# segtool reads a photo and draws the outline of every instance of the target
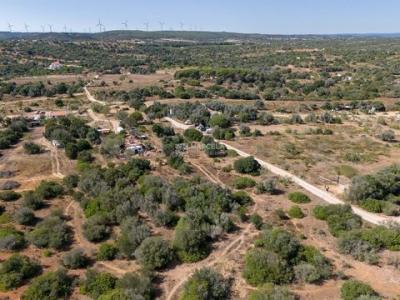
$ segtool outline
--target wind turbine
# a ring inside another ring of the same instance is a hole
[[[51,34],[53,31],[53,25],[52,24],[48,24],[48,26]]]
[[[125,30],[128,30],[128,21],[125,21],[120,24],[124,25]]]
[[[96,23],[96,27],[99,27],[99,32],[102,32],[103,24],[102,24],[100,19],[99,18],[97,25]]]
[[[29,32],[29,25],[25,23],[24,25],[26,32]]]
[[[45,26],[43,25],[41,25],[42,32],[44,33],[45,31]]]
[[[67,26],[65,24],[63,28],[65,33],[67,33]]]
[[[164,28],[165,22],[159,22],[160,27],[161,31],[164,31]]]
[[[8,22],[8,27],[10,32],[12,32],[12,28],[15,26],[13,25],[9,23]]]
[[[149,22],[145,22],[144,25],[146,29],[147,32],[149,29]]]
[[[185,24],[182,22],[180,22],[180,28],[182,32],[184,29]]]

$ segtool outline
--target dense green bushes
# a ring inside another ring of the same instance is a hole
[[[184,137],[190,142],[194,141],[198,141],[198,142],[202,140],[203,134],[201,132],[194,128],[189,128],[184,131]]]
[[[25,256],[18,255],[14,255],[3,261],[0,265],[0,291],[5,291],[16,288],[23,284],[23,282],[30,279],[39,274],[41,270],[41,266],[36,262]]]
[[[288,197],[290,201],[291,201],[298,204],[302,204],[309,203],[311,200],[307,195],[301,192],[291,192],[293,193],[289,193]]]
[[[222,275],[211,269],[207,268],[203,268],[196,271],[189,279],[185,284],[181,297],[182,300],[204,300],[208,299],[219,300],[224,300],[229,298],[230,294],[230,288],[231,284],[229,280],[225,279]]]
[[[398,213],[399,209],[395,209],[399,201],[400,192],[397,186],[397,179],[400,173],[400,167],[397,165],[393,165],[383,169],[372,175],[358,176],[354,177],[345,197],[352,202],[358,204],[368,210],[374,212],[384,212],[390,214],[394,214]]]
[[[33,230],[28,234],[28,240],[37,247],[44,248],[62,249],[63,248],[70,244],[72,236],[71,235],[71,230],[63,216],[57,213],[53,213],[47,217],[37,224]]]
[[[167,241],[165,241],[158,237],[149,237],[143,241],[139,247],[135,250],[135,256],[140,264],[144,266],[147,269],[159,269],[164,267],[168,265],[174,258],[174,253],[171,247]]]
[[[253,158],[255,157],[249,157],[237,159],[234,163],[234,168],[237,172],[245,174],[259,175],[261,167],[261,165]]]
[[[265,229],[255,243],[256,248],[249,250],[246,256],[243,275],[247,282],[253,285],[260,285],[266,283],[282,284],[291,282],[295,279],[301,282],[315,283],[328,278],[331,274],[331,264],[318,250],[312,247],[302,245],[289,233],[281,229]]]
[[[348,280],[342,285],[341,290],[341,298],[344,300],[370,299],[374,300],[378,300],[379,298],[376,292],[368,285],[359,281],[353,280]]]
[[[67,274],[64,270],[58,270],[58,271],[46,273],[34,279],[26,291],[23,293],[22,298],[24,300],[55,299],[64,299],[68,297],[72,290],[73,278]]]
[[[253,179],[246,177],[236,177],[233,182],[233,186],[238,189],[243,189],[251,187],[253,187],[257,184],[256,183]]]
[[[24,149],[27,154],[39,154],[43,151],[41,146],[37,144],[30,142],[26,143],[24,143]]]

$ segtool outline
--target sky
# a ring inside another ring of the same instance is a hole
[[[68,31],[81,32],[98,31],[97,25],[99,18],[107,30],[122,29],[126,26],[121,23],[128,21],[128,29],[146,29],[147,22],[149,30],[187,30],[220,31],[251,33],[282,34],[325,34],[348,33],[400,33],[400,0],[394,0],[140,0],[0,0],[0,31],[9,31],[8,24],[13,24],[12,31],[25,31],[25,23],[29,26],[28,30],[39,32],[43,30],[49,31],[49,23],[55,31]]]

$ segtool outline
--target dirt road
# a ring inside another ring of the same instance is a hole
[[[298,185],[312,194],[317,197],[331,204],[346,204],[343,200],[339,199],[330,193],[320,188],[309,183],[295,175],[256,157],[254,158],[259,162],[261,166],[267,169],[271,172],[277,175],[288,178]],[[352,206],[353,212],[358,215],[366,221],[377,225],[381,225],[391,221],[393,222],[400,223],[400,217],[389,217],[370,213],[355,206]],[[164,119],[171,123],[173,127],[184,130],[190,128],[190,125],[186,125],[171,118],[167,117]],[[223,141],[219,141],[220,144],[225,145],[229,149],[236,151],[241,157],[246,157],[251,155]]]

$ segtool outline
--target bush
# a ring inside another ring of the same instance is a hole
[[[53,299],[67,299],[72,290],[72,286],[73,278],[69,276],[64,270],[59,270],[54,272],[49,272],[38,277],[34,279],[28,288],[22,296],[22,300],[26,300]]]
[[[15,189],[20,187],[22,185],[19,182],[11,180],[8,180],[4,182],[5,183],[0,184],[0,190],[10,190]]]
[[[395,135],[394,131],[390,130],[387,130],[385,131],[380,134],[379,133],[379,138],[383,141],[389,142],[393,142],[395,139]]]
[[[72,143],[67,143],[65,147],[65,153],[68,158],[72,160],[78,159],[77,158],[79,152],[78,147],[76,144]]]
[[[79,182],[79,176],[75,174],[71,174],[66,176],[63,178],[63,183],[66,188],[70,190],[76,188]]]
[[[257,230],[260,230],[263,224],[263,220],[261,216],[257,214],[254,214],[250,216],[250,222],[254,225]]]
[[[87,239],[92,242],[100,242],[106,239],[109,235],[111,231],[110,227],[108,225],[108,220],[105,216],[99,215],[95,215],[90,217],[86,220],[86,221],[83,226],[83,232],[86,238]]]
[[[33,244],[38,247],[42,248],[46,248],[61,249],[70,244],[71,240],[71,231],[65,220],[60,216],[55,214],[51,214],[42,221],[36,225],[34,229],[28,234],[28,240]]]
[[[246,177],[236,177],[233,182],[233,186],[237,189],[243,189],[251,187],[253,187],[257,184],[256,183],[253,179]]]
[[[22,205],[25,207],[35,210],[42,208],[44,206],[44,202],[42,197],[37,194],[36,192],[32,191],[27,191],[24,195],[22,201]]]
[[[288,213],[289,217],[294,218],[300,219],[305,217],[305,216],[303,212],[299,206],[293,206],[289,209]]]
[[[296,296],[290,293],[290,292],[287,288],[273,285],[271,284],[265,284],[267,285],[263,285],[260,289],[256,291],[252,291],[249,296],[249,300],[296,300]]]
[[[42,151],[42,147],[39,145],[34,143],[28,142],[29,143],[25,143],[23,147],[24,147],[24,151],[28,154],[34,155],[35,154],[40,154]]]
[[[301,192],[291,192],[293,193],[289,193],[288,197],[290,201],[291,201],[298,204],[302,204],[309,203],[311,200],[307,195]]]
[[[271,195],[274,195],[278,193],[279,191],[277,188],[276,180],[274,179],[267,179],[260,182],[258,183],[256,187],[257,193],[263,194],[261,193],[267,193]]]
[[[386,203],[385,201],[372,199],[367,199],[360,204],[361,207],[369,212],[378,213],[382,213],[383,211],[384,206],[385,208]]]
[[[65,254],[62,259],[62,262],[65,267],[69,269],[78,269],[86,267],[89,262],[88,258],[85,254],[83,249],[78,248],[70,251]]]
[[[33,224],[35,220],[35,216],[32,210],[26,207],[22,207],[16,211],[14,215],[14,219],[18,224],[25,225],[29,225]]]
[[[254,159],[255,158],[251,156],[249,157],[239,159],[234,162],[234,168],[237,172],[245,174],[259,175],[260,169],[261,169],[261,165]]]
[[[318,219],[327,221],[328,226],[330,231],[333,236],[338,236],[344,232],[353,230],[361,228],[362,224],[362,219],[358,216],[353,214],[351,206],[347,205],[328,205],[326,206],[316,206],[313,211],[315,217]]]
[[[99,252],[97,254],[96,259],[102,261],[106,261],[113,260],[116,256],[118,252],[118,251],[117,247],[112,244],[108,243],[102,243],[99,248]]]
[[[134,299],[142,299],[149,300],[154,298],[154,289],[152,285],[151,279],[147,273],[126,273],[117,283],[117,290],[124,291],[124,297],[120,298],[110,298],[110,300],[117,299],[125,299],[126,295],[130,295]],[[101,300],[106,300],[105,298]]]
[[[208,299],[219,300],[224,300],[229,298],[231,285],[229,281],[223,278],[222,275],[211,269],[207,268],[203,268],[196,271],[189,279],[184,286],[183,292],[181,298],[183,300],[204,300]]]
[[[23,233],[11,227],[0,227],[0,250],[3,251],[12,251],[19,250],[26,246],[26,242]]]
[[[224,128],[228,128],[231,124],[229,117],[223,114],[216,114],[212,115],[209,121],[209,125],[212,127],[219,126],[217,127]]]
[[[362,296],[377,296],[377,293],[368,285],[359,281],[353,280],[348,280],[342,285],[341,290],[341,298],[344,300],[355,300],[361,297]]]
[[[42,181],[39,185],[35,190],[35,193],[44,199],[52,199],[62,195],[64,192],[62,185],[52,181]]]
[[[168,265],[172,261],[174,257],[174,253],[168,242],[163,240],[159,237],[149,237],[143,241],[139,247],[135,250],[135,256],[139,263],[147,269],[159,269],[164,267]]]
[[[352,231],[342,235],[337,242],[337,246],[340,253],[347,255],[351,255],[355,259],[359,261],[364,261],[370,264],[376,264],[379,262],[379,258],[377,254],[379,248],[369,242],[362,239],[362,233],[359,231]]]
[[[275,253],[268,250],[264,249],[255,248],[250,250],[246,255],[243,276],[249,284],[254,285],[260,285],[265,283],[269,283],[282,284],[290,282],[292,280],[293,274],[288,265],[287,262],[280,257]]]
[[[190,129],[186,129],[183,134],[186,139],[191,142],[194,141],[200,142],[202,140],[203,134],[201,132],[194,128],[188,128]]]
[[[117,246],[121,254],[128,258],[133,258],[135,255],[135,251],[140,245],[144,240],[150,236],[150,230],[147,225],[142,223],[135,218],[128,218],[122,223],[121,227],[121,231],[120,235],[117,240]]]
[[[7,201],[14,201],[18,200],[21,196],[22,195],[18,193],[13,191],[2,191],[4,192],[0,192],[0,200]]]
[[[187,219],[184,217],[179,220],[179,221],[175,229],[175,236],[173,244],[178,256],[182,261],[187,262],[194,262],[198,261],[202,259],[207,255],[209,251],[208,238],[206,233],[201,229],[197,228],[193,228]]]
[[[28,257],[15,254],[3,261],[0,265],[0,291],[6,291],[17,288],[23,284],[27,280],[39,274],[41,270],[41,266],[37,262],[33,261]]]
[[[110,274],[106,273],[98,272],[94,270],[88,270],[86,273],[86,278],[81,282],[80,289],[81,293],[90,297],[94,299],[98,299],[102,295],[114,289],[116,285],[117,279]]]

